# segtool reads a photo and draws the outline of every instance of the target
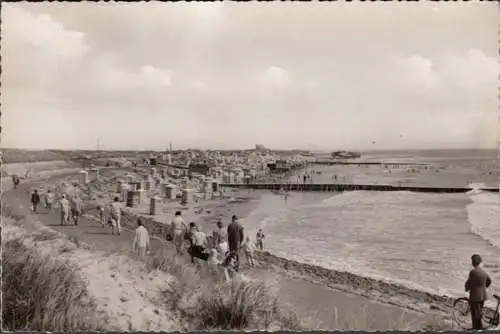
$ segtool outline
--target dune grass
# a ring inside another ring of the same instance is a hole
[[[164,249],[159,251],[150,258],[147,264],[149,270],[162,270],[172,275],[172,279],[162,292],[163,299],[167,307],[175,312],[179,317],[183,326],[187,330],[231,330],[256,329],[260,330],[273,329],[283,329],[296,330],[301,328],[299,321],[293,313],[284,310],[276,293],[272,292],[272,288],[268,282],[250,280],[243,277],[236,277],[229,282],[225,281],[222,272],[213,269],[204,264],[194,267],[186,258],[173,255],[172,251]]]
[[[43,232],[30,235],[18,235],[11,237],[5,237],[2,241],[2,296],[3,306],[2,311],[3,329],[12,331],[17,330],[59,331],[100,330],[105,323],[105,318],[96,312],[96,305],[88,294],[86,282],[81,278],[76,267],[68,262],[55,259],[49,255],[41,255],[37,249],[26,242],[27,237],[39,241],[50,240],[56,235],[49,232]]]

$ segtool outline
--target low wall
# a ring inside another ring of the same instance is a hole
[[[141,218],[144,226],[148,231],[150,236],[154,236],[163,239],[161,240],[166,240],[167,233],[170,228],[170,224],[166,224],[162,222],[154,219],[155,217],[133,212],[131,208],[126,207],[122,209],[121,227],[134,230],[137,226],[137,219]]]

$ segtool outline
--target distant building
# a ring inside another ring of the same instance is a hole
[[[255,150],[258,151],[266,151],[266,149],[264,145],[258,144],[256,145],[255,146]]]
[[[208,164],[192,164],[190,165],[189,166],[189,174],[196,173],[201,174],[207,176],[210,174],[211,168]]]

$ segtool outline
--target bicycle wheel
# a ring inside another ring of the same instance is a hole
[[[452,317],[455,323],[459,326],[464,329],[466,329],[470,328],[470,308],[469,299],[465,297],[463,297],[455,300],[453,304],[453,312]]]
[[[499,317],[498,313],[495,314],[493,310],[485,309],[483,309],[483,314],[482,318],[483,324],[484,329],[488,329],[497,328],[499,325],[500,320]]]

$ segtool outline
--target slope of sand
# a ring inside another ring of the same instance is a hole
[[[35,241],[32,236],[41,233],[54,233],[52,229],[45,227],[35,220],[36,217],[31,216],[19,223],[30,228],[21,228],[10,219],[3,219],[3,237],[5,241],[18,236],[23,236],[26,247],[35,248],[42,254],[46,254],[61,260],[67,260],[78,267],[79,272],[88,284],[88,290],[98,306],[98,312],[104,314],[107,319],[107,329],[121,331],[170,331],[179,330],[179,327],[172,315],[163,307],[160,295],[161,288],[172,278],[163,272],[156,272],[148,273],[142,263],[121,255],[111,255],[90,249],[84,244],[78,241],[78,246],[66,238],[65,234],[55,233],[54,239],[39,241]],[[19,208],[10,213],[22,214],[23,208]]]

